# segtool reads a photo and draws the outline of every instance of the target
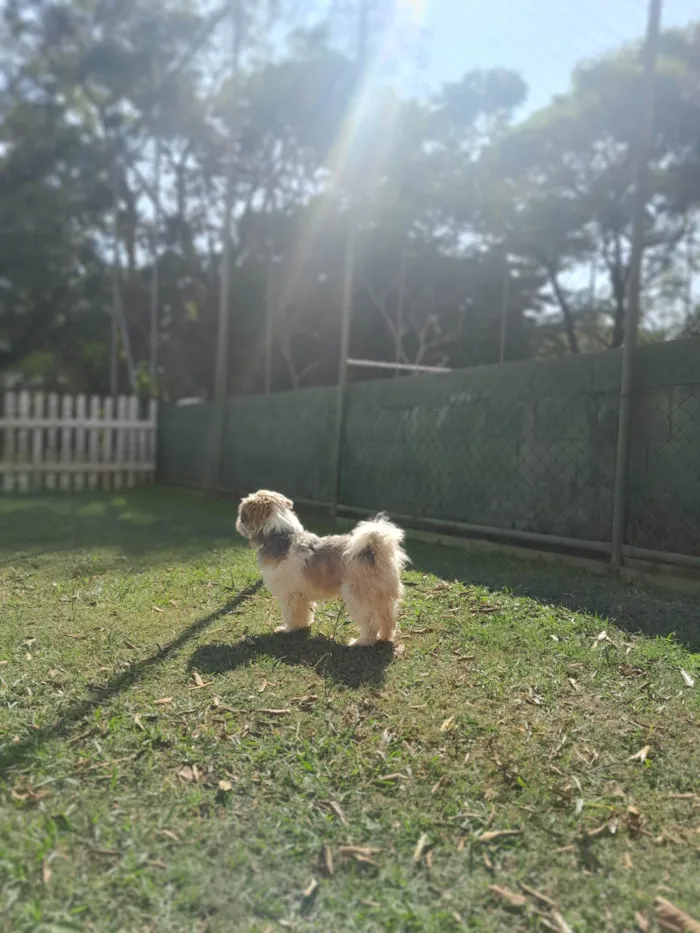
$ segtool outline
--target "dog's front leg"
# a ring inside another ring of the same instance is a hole
[[[307,597],[301,596],[294,596],[282,604],[282,610],[283,624],[274,630],[277,632],[291,632],[298,631],[310,628],[313,621],[316,604],[309,601]]]

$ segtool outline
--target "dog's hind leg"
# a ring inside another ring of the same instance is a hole
[[[355,597],[351,588],[343,588],[342,593],[350,619],[360,630],[360,637],[349,642],[350,646],[367,646],[376,644],[379,629],[379,618],[374,607]]]
[[[395,635],[397,626],[397,612],[398,608],[396,600],[391,600],[383,607],[378,608],[378,637],[380,641],[392,641]]]
[[[316,604],[309,601],[308,597],[301,595],[291,596],[286,602],[282,604],[282,610],[283,624],[274,630],[277,632],[288,632],[298,631],[310,628],[313,621]]]

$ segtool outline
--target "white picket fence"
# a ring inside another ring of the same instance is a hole
[[[140,417],[140,403],[136,397],[105,398],[22,391],[4,393],[0,417],[0,488],[5,492],[19,492],[40,489],[74,490],[93,489],[118,489],[153,480],[155,468],[156,425],[157,407],[155,400],[149,403],[146,418]]]

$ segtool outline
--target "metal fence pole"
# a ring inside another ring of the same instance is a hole
[[[211,488],[220,486],[220,478],[229,379],[230,335],[230,317],[229,310],[232,269],[231,221],[234,203],[236,147],[234,133],[236,124],[242,35],[242,17],[241,0],[230,0],[231,30],[231,93],[223,221],[222,228],[222,250],[218,324],[214,380],[215,424],[208,481]]]
[[[661,20],[662,0],[650,0],[644,54],[642,98],[643,109],[637,152],[632,240],[628,274],[629,285],[622,360],[620,402],[613,509],[611,564],[614,568],[620,568],[625,534],[627,497],[633,399],[632,395],[635,351],[640,310],[640,291],[645,232],[648,162],[651,148],[654,116],[655,71]]]
[[[113,234],[112,287],[111,328],[110,341],[110,395],[115,399],[118,393],[119,316],[121,298],[120,293],[119,267],[119,171],[118,156],[115,152],[112,167],[113,209],[114,214],[112,236]]]
[[[503,253],[503,277],[501,301],[501,316],[500,327],[499,350],[499,361],[501,365],[505,362],[507,334],[508,315],[510,298],[510,268],[507,253]]]
[[[272,388],[272,360],[274,337],[274,322],[277,315],[277,303],[280,277],[277,273],[271,247],[266,260],[265,321],[265,354],[264,365],[265,369],[264,382],[264,390],[266,395],[270,395]]]
[[[150,398],[158,397],[157,381],[159,320],[160,291],[159,272],[159,242],[161,218],[160,206],[161,190],[161,148],[160,127],[158,119],[159,109],[154,108],[154,121],[156,137],[155,142],[154,165],[154,190],[155,198],[153,207],[154,213],[151,249],[152,266],[150,286],[150,317],[149,378]],[[158,85],[158,74],[157,65],[153,61],[152,66],[153,83]]]
[[[332,518],[336,518],[340,492],[342,458],[342,446],[345,418],[345,401],[347,382],[350,329],[352,309],[355,267],[355,257],[357,230],[355,220],[351,217],[347,233],[344,261],[344,270],[341,315],[340,353],[338,371],[334,461],[334,471],[331,504]]]

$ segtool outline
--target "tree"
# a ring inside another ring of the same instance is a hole
[[[512,195],[512,208],[506,221],[512,248],[538,262],[546,274],[555,304],[560,308],[570,352],[577,352],[579,327],[591,318],[584,297],[586,286],[566,287],[561,278],[584,264],[598,261],[608,281],[597,310],[611,323],[599,333],[606,345],[617,348],[623,341],[626,308],[634,190],[634,169],[641,96],[639,48],[635,46],[575,70],[571,90],[506,136],[492,157],[491,170],[506,175]],[[698,161],[698,123],[687,93],[688,82],[696,80],[698,62],[685,52],[692,33],[667,33],[658,69],[653,151],[651,160],[643,282],[646,309],[652,307],[661,281],[665,280],[678,258],[679,245],[687,234],[695,203],[684,186]]]

